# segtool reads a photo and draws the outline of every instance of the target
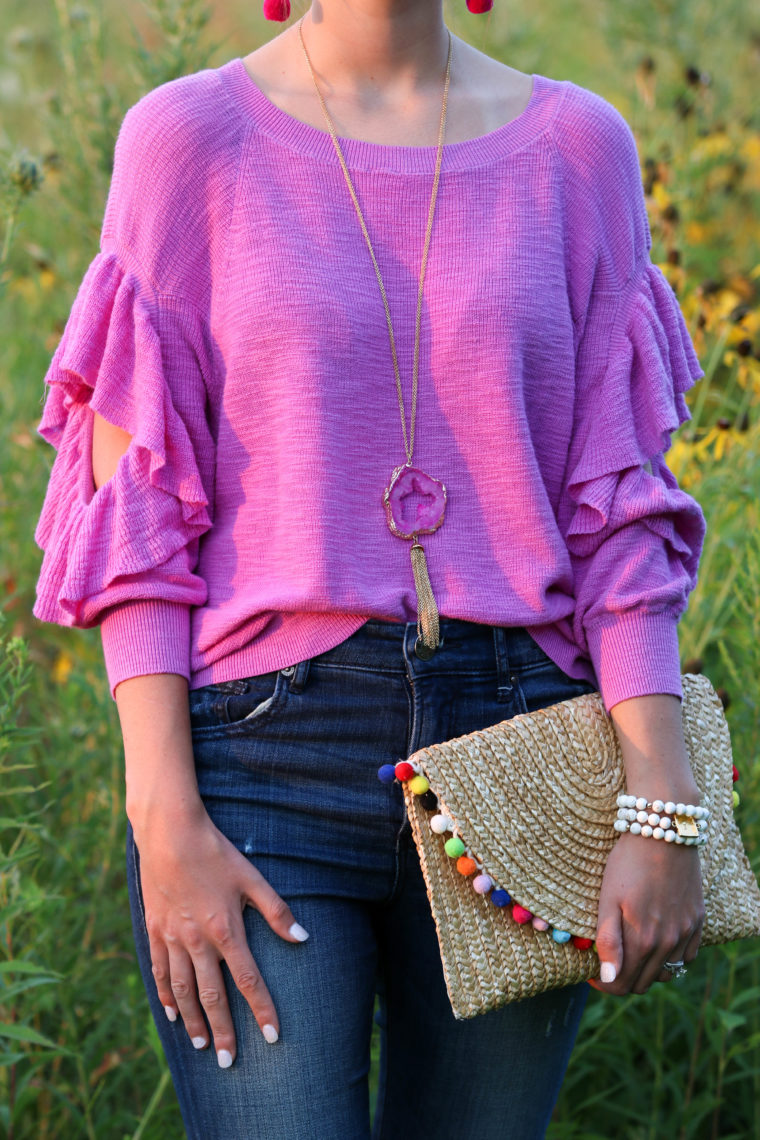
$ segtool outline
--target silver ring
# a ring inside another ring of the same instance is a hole
[[[666,961],[663,965],[663,969],[667,970],[673,974],[674,978],[679,978],[686,975],[688,972],[685,968],[685,964],[683,960],[675,962]]]

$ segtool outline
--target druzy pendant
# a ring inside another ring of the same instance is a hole
[[[404,464],[394,468],[389,485],[384,490],[383,499],[390,531],[401,538],[412,538],[417,534],[434,532],[443,522],[446,503],[446,489],[443,483],[415,467]]]

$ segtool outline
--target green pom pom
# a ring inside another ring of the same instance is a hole
[[[446,853],[451,857],[458,857],[465,853],[465,846],[461,839],[457,837],[452,837],[444,844]]]
[[[739,793],[735,790],[733,790],[733,805],[735,809],[740,803],[740,798]]]

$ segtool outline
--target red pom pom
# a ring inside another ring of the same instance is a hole
[[[530,911],[517,904],[514,904],[512,910],[512,916],[515,922],[519,924],[527,923],[533,916]]]
[[[395,765],[395,772],[396,778],[403,782],[414,777],[416,773],[412,765],[405,761],[401,761]]]
[[[493,4],[493,0],[466,0],[467,7],[470,12],[477,14],[481,14],[487,12],[492,9]]]
[[[732,765],[733,771],[733,782],[736,782],[739,778],[739,774],[737,768],[735,764]]]
[[[594,940],[591,938],[586,938],[578,936],[573,936],[571,939],[573,945],[579,949],[584,950],[591,948]]]
[[[266,19],[283,22],[290,17],[291,11],[290,0],[264,0],[263,7],[263,13]]]

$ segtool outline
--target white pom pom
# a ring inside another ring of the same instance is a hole
[[[437,834],[442,834],[449,830],[453,829],[453,821],[443,814],[437,814],[431,818],[430,823],[431,830]]]

